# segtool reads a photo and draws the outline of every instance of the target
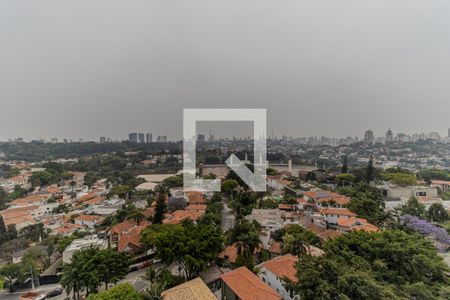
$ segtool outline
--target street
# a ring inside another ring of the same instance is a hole
[[[227,203],[224,199],[222,203],[223,203],[222,218],[221,225],[223,232],[225,232],[234,227],[235,221],[235,217],[232,210],[229,208]]]

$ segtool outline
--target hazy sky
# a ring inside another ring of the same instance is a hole
[[[123,138],[131,131],[151,132],[155,135],[166,134],[172,138],[182,137],[182,108],[268,108],[268,132],[298,136],[321,135],[335,136],[362,135],[365,129],[373,129],[376,135],[382,135],[389,126],[396,132],[419,132],[438,131],[445,134],[450,124],[450,2],[443,0],[378,0],[282,1],[208,0],[114,1],[108,0],[22,1],[0,1],[0,140],[20,136],[25,138],[80,137],[96,139],[102,135]]]

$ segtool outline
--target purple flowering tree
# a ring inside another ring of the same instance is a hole
[[[450,246],[450,237],[446,230],[440,227],[434,225],[427,221],[411,215],[404,215],[400,217],[400,222],[406,226],[406,227],[432,239],[446,246]]]

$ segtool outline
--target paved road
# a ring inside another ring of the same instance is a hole
[[[130,273],[120,282],[127,282],[131,284],[138,291],[143,291],[148,287],[150,283],[142,278],[146,272],[146,268],[140,269]],[[18,300],[20,297],[20,295],[28,291],[32,291],[29,289],[27,290],[22,290],[9,294],[7,290],[0,290],[0,300]],[[57,288],[61,288],[61,284],[53,284],[51,285],[46,285],[38,287],[35,291],[43,293],[47,293]],[[60,300],[68,298],[64,291],[61,296],[50,298],[53,300]],[[157,269],[161,268],[163,266],[160,264],[156,264],[152,266]]]
[[[228,204],[224,201],[223,201],[222,220],[221,226],[223,231],[225,232],[234,227],[235,221],[235,217],[232,210],[228,207]]]

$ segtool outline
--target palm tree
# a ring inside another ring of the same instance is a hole
[[[145,216],[139,211],[137,210],[135,211],[129,215],[127,219],[131,219],[139,226],[141,223],[145,218]]]
[[[78,266],[74,263],[73,262],[64,266],[63,270],[63,274],[61,278],[61,282],[60,282],[62,286],[65,290],[68,296],[73,292],[73,299],[76,300],[80,299],[80,292],[82,289],[82,282],[80,277],[79,279],[79,273]]]

